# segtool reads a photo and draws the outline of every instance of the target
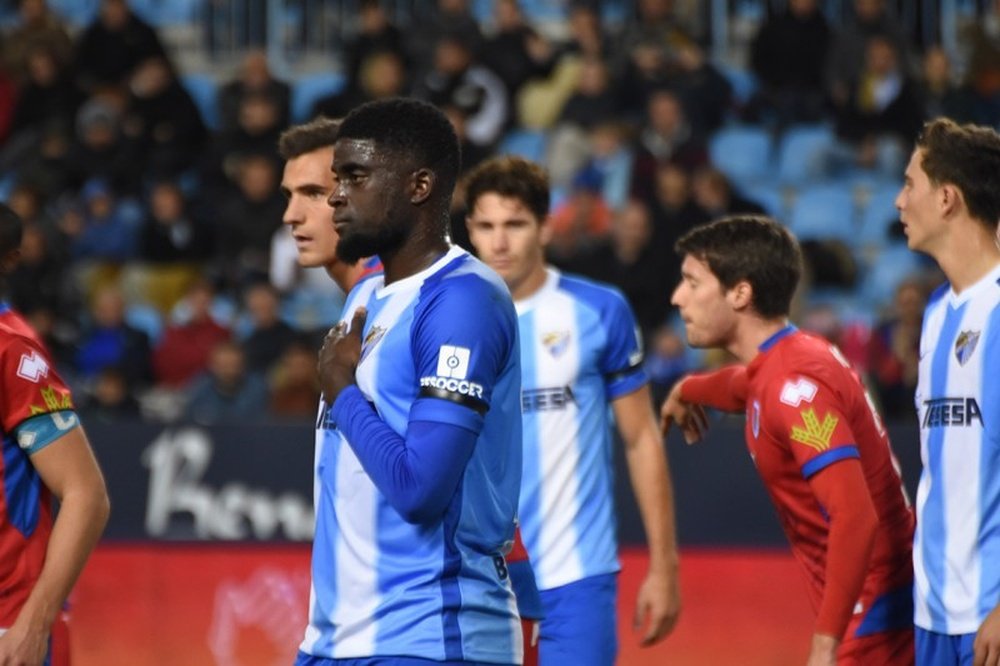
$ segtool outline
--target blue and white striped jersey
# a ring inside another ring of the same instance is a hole
[[[349,294],[342,317],[348,324],[359,306],[367,309],[360,362],[356,374],[358,387],[394,433],[405,437],[412,409],[420,412],[419,420],[443,422],[472,429],[472,423],[481,423],[478,439],[457,490],[440,520],[425,524],[410,524],[392,507],[365,472],[344,435],[331,422],[322,406],[316,439],[315,477],[316,531],[313,551],[310,623],[300,648],[303,653],[330,658],[402,656],[508,664],[521,663],[522,647],[516,605],[502,557],[512,542],[521,471],[520,373],[515,312],[506,286],[495,274],[462,249],[454,248],[423,272],[387,286],[381,273],[363,280]]]
[[[1000,370],[1000,265],[980,281],[957,296],[946,284],[931,297],[925,312],[920,347],[919,378],[915,401],[920,421],[922,469],[917,495],[917,526],[914,547],[915,589],[915,624],[922,628],[951,635],[976,632],[988,613],[1000,602],[1000,382],[994,374]]]
[[[539,590],[552,589],[584,578],[619,571],[613,498],[612,440],[609,401],[639,389],[647,381],[642,366],[642,350],[634,318],[624,297],[613,288],[550,270],[542,288],[529,298],[516,302],[520,335],[522,371],[522,404],[524,428],[524,465],[519,514],[522,536],[534,568]]]

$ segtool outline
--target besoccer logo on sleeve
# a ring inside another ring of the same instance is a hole
[[[466,379],[468,372],[470,353],[470,349],[451,345],[442,345],[440,348],[437,369],[437,376],[445,378],[462,379]]]

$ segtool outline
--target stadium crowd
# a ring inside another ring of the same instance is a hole
[[[703,31],[670,0],[640,0],[619,29],[609,31],[594,3],[573,3],[564,18],[565,40],[556,41],[534,26],[515,0],[496,0],[490,21],[478,22],[465,0],[439,0],[428,18],[413,26],[397,26],[378,0],[361,0],[357,32],[340,53],[345,85],[316,99],[308,114],[340,117],[364,101],[403,95],[418,96],[444,109],[461,137],[465,171],[498,152],[522,152],[546,166],[556,191],[550,261],[561,268],[613,284],[628,297],[647,341],[647,369],[662,392],[687,370],[722,360],[688,352],[671,319],[669,296],[680,274],[673,243],[688,230],[725,213],[766,212],[787,223],[803,242],[810,273],[794,317],[803,327],[833,338],[873,384],[887,418],[911,413],[921,313],[935,276],[902,243],[892,202],[921,122],[936,116],[1000,126],[1000,2],[994,2],[964,41],[968,52],[953,55],[906,32],[884,0],[854,0],[851,21],[831,23],[818,0],[794,0],[762,19],[741,73],[709,59]],[[249,50],[234,78],[220,83],[211,114],[192,96],[161,37],[121,0],[103,0],[95,21],[74,31],[42,0],[21,0],[0,41],[0,181],[3,197],[26,223],[22,264],[10,281],[10,301],[41,332],[89,418],[185,418],[204,423],[262,418],[313,418],[316,407],[315,350],[344,300],[324,275],[300,269],[284,217],[278,135],[296,118],[291,101],[296,82],[277,79],[262,51]],[[469,248],[461,201],[453,214],[453,240]]]

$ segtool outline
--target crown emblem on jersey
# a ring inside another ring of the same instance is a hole
[[[548,351],[554,357],[559,357],[565,352],[569,345],[570,339],[570,334],[566,331],[558,331],[543,334],[542,339],[542,343]]]
[[[959,363],[964,366],[967,361],[971,358],[976,348],[980,335],[980,331],[962,331],[957,338],[955,346],[955,351],[956,357]]]
[[[799,412],[802,418],[802,426],[793,426],[790,435],[791,439],[819,451],[824,451],[828,449],[835,429],[839,419],[829,412],[825,414],[821,422],[812,407]]]
[[[358,363],[360,364],[383,337],[387,329],[379,326],[373,326],[364,338],[361,347],[361,352]]]

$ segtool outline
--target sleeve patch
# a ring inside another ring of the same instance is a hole
[[[20,424],[15,431],[16,440],[20,448],[30,455],[36,453],[71,430],[79,425],[79,419],[74,411],[57,411],[50,413],[36,416],[28,419]]]
[[[831,440],[839,419],[828,411],[820,421],[813,407],[800,411],[801,424],[792,426],[789,436],[792,440],[821,452],[829,449]]]
[[[49,366],[45,359],[36,351],[34,350],[21,355],[16,373],[19,377],[37,384],[42,379],[47,377],[49,373]]]
[[[466,379],[469,369],[470,351],[468,348],[451,345],[441,345],[439,352],[437,367],[437,376],[443,378],[450,378],[462,380]]]
[[[804,378],[799,377],[796,381],[787,380],[781,389],[780,398],[781,402],[796,409],[803,401],[809,403],[815,398],[818,388],[816,384]]]

